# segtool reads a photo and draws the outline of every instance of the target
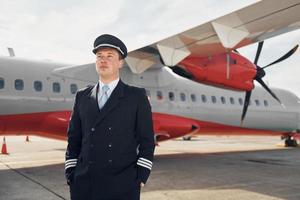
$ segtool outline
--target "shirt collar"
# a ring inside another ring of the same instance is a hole
[[[99,85],[100,91],[101,89],[104,85],[108,85],[110,93],[111,92],[112,92],[117,85],[120,79],[121,78],[117,78],[116,80],[109,82],[111,83],[105,84],[99,80]]]

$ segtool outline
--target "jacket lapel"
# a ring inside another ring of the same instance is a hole
[[[124,88],[125,84],[120,80],[115,88],[107,101],[100,111],[99,110],[97,99],[97,90],[98,86],[97,85],[96,91],[96,102],[99,113],[99,114],[96,119],[93,125],[93,127],[94,127],[103,120],[108,113],[114,108],[117,106],[120,101],[123,96],[124,98]],[[96,84],[98,85],[100,84]]]
[[[94,85],[93,88],[90,93],[89,98],[89,104],[95,112],[96,113],[98,114],[99,112],[98,100],[97,99],[98,91],[99,83],[98,83]]]

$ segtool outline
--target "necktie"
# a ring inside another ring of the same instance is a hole
[[[99,100],[99,108],[101,109],[105,104],[108,99],[108,93],[107,93],[109,89],[108,85],[104,85],[103,87],[102,85],[102,95]]]

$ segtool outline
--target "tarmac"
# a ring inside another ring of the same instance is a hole
[[[283,147],[283,142],[277,137],[266,137],[234,136],[230,137],[200,136],[188,141],[183,141],[179,139],[160,143],[156,150],[154,164],[151,175],[141,194],[141,200],[220,200],[275,200],[279,199],[294,200],[300,200],[300,148],[289,148]],[[64,177],[64,156],[67,142],[30,136],[30,142],[25,142],[25,136],[10,136],[5,138],[9,155],[0,155],[0,200],[54,200],[69,199],[69,190]]]

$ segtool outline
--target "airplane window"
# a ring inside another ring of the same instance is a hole
[[[34,81],[34,87],[35,91],[39,91],[38,92],[42,91],[42,82],[40,81]]]
[[[202,93],[201,98],[203,103],[206,103],[207,101],[207,99],[205,95],[203,94]]]
[[[78,89],[77,84],[71,84],[70,86],[70,90],[71,94],[75,94],[76,93]]]
[[[53,90],[53,92],[58,93],[60,93],[60,88],[61,90],[60,85],[58,82],[54,82],[52,86]]]
[[[234,101],[234,98],[232,97],[230,97],[230,103],[232,104],[236,103]]]
[[[169,92],[169,99],[170,101],[174,101],[175,97],[173,92]]]
[[[0,89],[3,89],[5,84],[4,79],[0,77]]]
[[[239,104],[242,105],[244,104],[242,103],[244,103],[242,98],[237,99],[239,100]]]
[[[259,106],[260,104],[259,100],[257,99],[255,100],[256,106]]]
[[[266,106],[268,106],[268,101],[266,100],[264,100],[264,106],[268,107]]]
[[[215,96],[211,96],[211,99],[214,104],[215,104],[217,100]]]
[[[15,89],[18,90],[23,90],[24,88],[24,81],[20,79],[16,79],[15,82]]]
[[[195,94],[191,94],[191,98],[192,102],[196,102],[196,95]]]
[[[157,100],[162,100],[163,99],[163,95],[161,91],[157,91]]]
[[[225,96],[224,98],[222,95],[221,100],[222,104],[225,104],[226,102]]]
[[[184,93],[180,93],[180,95],[181,101],[185,101],[186,99],[186,97]]]

